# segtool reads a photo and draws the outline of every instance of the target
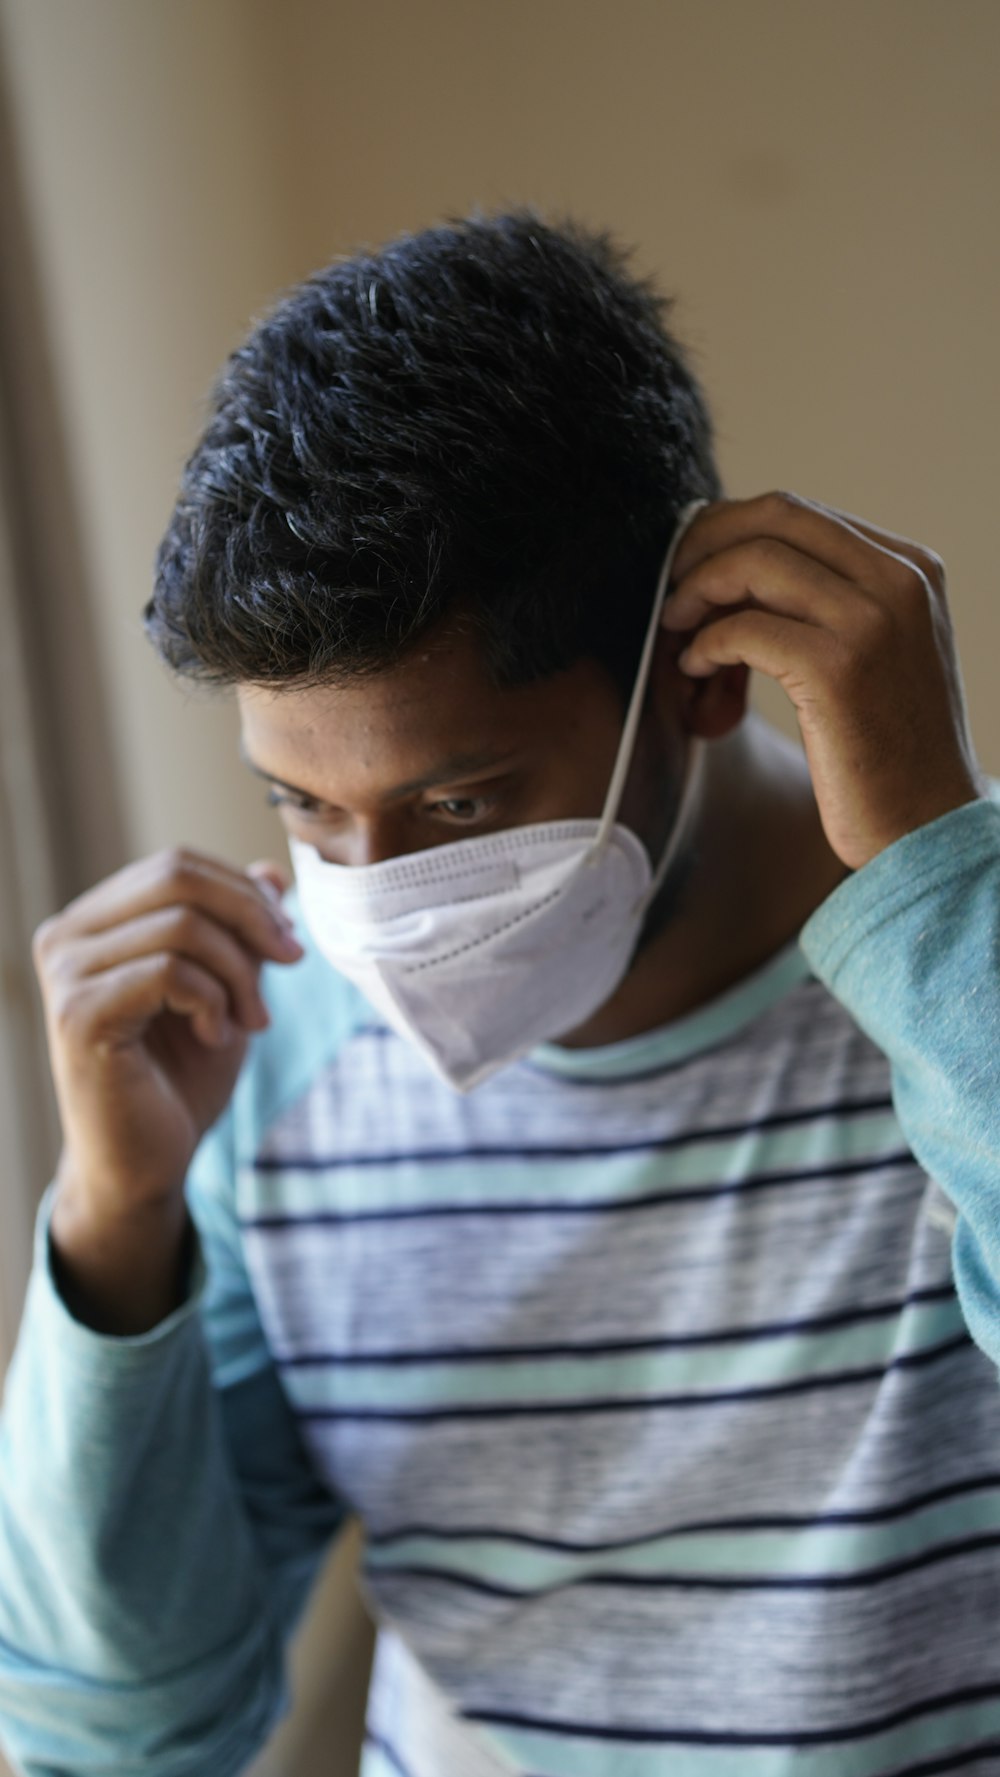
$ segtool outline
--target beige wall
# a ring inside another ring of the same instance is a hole
[[[995,221],[1000,132],[995,73],[1000,62],[1000,5],[992,0],[558,0],[424,0],[413,6],[390,0],[302,0],[259,12],[265,76],[285,123],[284,189],[301,222],[296,246],[304,269],[335,252],[481,204],[528,200],[609,226],[639,247],[638,262],[679,298],[675,321],[695,349],[717,416],[722,467],[734,495],[784,485],[932,544],[947,560],[974,724],[986,765],[1000,772],[1000,707],[993,688],[1000,624],[992,529],[998,454],[1000,232]],[[785,724],[788,706],[777,692],[759,700]]]
[[[734,494],[783,484],[929,542],[946,558],[974,725],[985,764],[1000,772],[1000,703],[993,688],[1000,627],[994,564],[1000,243],[996,223],[1000,6],[990,0],[555,0],[281,0],[2,0],[0,19],[78,508],[130,852],[182,839],[238,861],[281,849],[277,830],[235,762],[232,711],[176,692],[152,661],[138,625],[153,552],[213,369],[268,297],[330,255],[480,204],[529,201],[612,227],[679,299],[675,321],[695,349],[716,410],[724,471]],[[303,1703],[265,1768],[292,1777],[333,1776],[340,1702],[330,1673],[357,1630],[337,1568],[295,1655]],[[763,705],[788,723],[779,695],[764,694]]]

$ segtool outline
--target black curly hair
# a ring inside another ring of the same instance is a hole
[[[454,220],[329,265],[288,294],[230,358],[215,389],[209,422],[185,468],[178,500],[156,557],[155,590],[144,611],[145,630],[163,660],[183,677],[214,683],[306,687],[390,667],[447,614],[460,610],[474,623],[496,684],[527,683],[589,655],[601,661],[624,688],[634,673],[662,553],[683,505],[721,492],[705,400],[682,350],[664,325],[671,304],[628,270],[628,256],[606,235],[521,210]]]

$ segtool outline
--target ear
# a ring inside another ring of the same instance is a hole
[[[748,695],[749,668],[744,664],[720,668],[707,678],[691,679],[677,669],[677,675],[684,687],[682,700],[683,718],[688,732],[708,740],[720,739],[738,726],[746,714]]]
[[[682,728],[689,734],[708,740],[719,740],[737,727],[747,713],[749,668],[741,664],[720,668],[707,678],[691,678],[680,670],[676,661],[691,637],[676,632],[661,631],[657,639],[654,667],[660,697],[679,714]]]

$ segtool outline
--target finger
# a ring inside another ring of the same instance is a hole
[[[791,545],[848,581],[871,588],[878,587],[887,556],[892,554],[860,533],[834,511],[786,492],[773,492],[749,500],[716,503],[698,513],[683,537],[673,567],[673,584],[678,587],[686,576],[711,556],[757,538],[770,538]]]
[[[259,955],[286,960],[303,952],[294,937],[288,938],[288,922],[274,908],[264,890],[245,873],[188,849],[171,849],[128,866],[73,901],[59,918],[65,933],[104,931],[126,919],[176,904],[195,906],[229,929]]]
[[[742,664],[779,682],[793,699],[811,683],[815,685],[829,661],[834,639],[827,630],[759,610],[743,610],[712,623],[701,629],[678,660],[678,667],[691,677],[707,677],[721,667]]]
[[[841,522],[847,525],[858,534],[888,553],[916,568],[934,589],[943,589],[946,576],[942,558],[934,551],[898,534],[879,527],[852,514],[836,509],[830,509]]]
[[[53,1001],[52,1016],[74,1045],[91,1053],[96,1046],[122,1048],[138,1040],[157,1016],[167,1011],[189,1017],[198,1039],[213,1047],[222,1046],[235,1035],[227,1016],[226,992],[219,981],[197,964],[167,951],[124,963],[101,974],[77,980]]]
[[[871,596],[821,563],[816,558],[773,538],[756,538],[716,553],[690,571],[663,609],[662,626],[675,631],[695,630],[712,612],[732,606],[750,604],[811,624],[832,628],[843,624],[853,602]]]
[[[179,905],[135,918],[103,932],[81,937],[68,946],[63,958],[63,968],[74,968],[81,977],[100,974],[131,960],[168,951],[194,961],[221,983],[227,994],[228,1011],[245,1029],[263,1029],[271,1020],[257,988],[259,965],[253,962],[246,948],[232,937],[228,930],[192,907]]]
[[[247,873],[263,892],[272,908],[279,913],[283,912],[282,903],[291,886],[291,880],[287,872],[269,860],[257,860],[247,866]]]

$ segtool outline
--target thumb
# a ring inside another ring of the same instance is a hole
[[[280,909],[281,900],[291,886],[292,878],[287,868],[268,859],[252,861],[247,867],[247,874],[255,880],[273,902],[276,909]]]

